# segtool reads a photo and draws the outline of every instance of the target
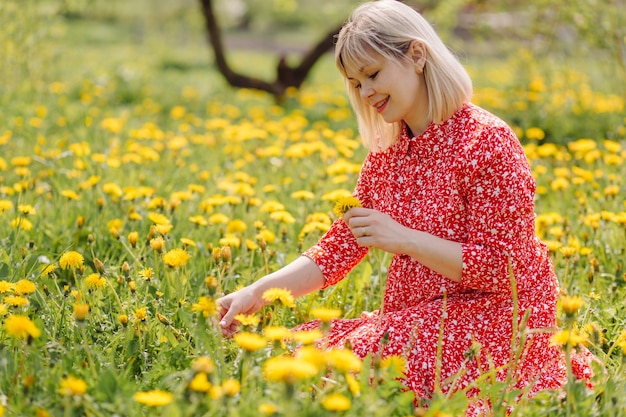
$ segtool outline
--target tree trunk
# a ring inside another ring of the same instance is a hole
[[[237,73],[231,69],[226,59],[220,28],[215,17],[212,0],[200,0],[208,36],[208,40],[214,52],[216,66],[229,84],[234,87],[255,89],[270,92],[279,102],[283,98],[287,88],[292,87],[299,88],[305,80],[310,71],[319,58],[332,48],[334,38],[341,28],[341,25],[328,32],[310,51],[303,55],[301,62],[296,66],[290,66],[286,61],[286,57],[281,56],[277,64],[276,73],[276,79],[272,82]]]

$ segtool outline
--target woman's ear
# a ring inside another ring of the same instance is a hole
[[[414,64],[418,73],[421,73],[423,69],[426,62],[426,48],[424,43],[418,40],[413,40],[409,46],[408,55],[411,60]]]

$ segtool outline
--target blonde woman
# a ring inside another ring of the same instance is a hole
[[[562,352],[550,344],[550,329],[555,328],[558,284],[546,246],[536,237],[534,227],[534,199],[535,183],[520,143],[507,123],[471,103],[472,83],[464,68],[421,15],[399,1],[383,0],[361,4],[338,34],[335,59],[357,116],[360,134],[368,151],[354,193],[363,206],[350,209],[332,225],[331,229],[296,261],[241,290],[219,299],[223,333],[230,336],[236,329],[235,314],[256,312],[263,306],[262,293],[269,288],[286,288],[298,296],[336,284],[373,248],[392,253],[383,304],[379,310],[358,319],[333,321],[326,346],[343,346],[347,340],[360,357],[376,351],[384,356],[401,355],[406,358],[405,382],[418,399],[430,397],[435,385],[439,333],[443,327],[441,382],[444,391],[452,388],[446,382],[452,375],[460,375],[454,389],[465,387],[491,366],[513,366],[517,388],[528,388],[530,393],[547,388],[560,388],[567,376]],[[518,360],[510,365],[514,299],[509,270],[514,277],[520,321],[527,314],[526,330],[532,330]],[[574,368],[579,377],[588,379],[592,374],[586,357],[575,357]],[[477,352],[471,361],[465,355],[472,347]],[[313,321],[300,327],[308,329],[318,325]],[[506,377],[506,367],[497,376]]]

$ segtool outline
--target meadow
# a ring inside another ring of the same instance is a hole
[[[215,299],[289,263],[321,236],[335,218],[334,201],[351,194],[365,153],[343,87],[330,56],[320,61],[307,84],[280,103],[262,92],[229,89],[211,66],[210,51],[194,31],[173,23],[162,33],[113,22],[55,18],[44,22],[46,37],[38,38],[3,25],[5,62],[0,110],[0,416],[309,416],[332,415],[357,416],[462,416],[468,401],[464,392],[434,394],[428,409],[415,408],[412,397],[396,379],[402,374],[402,358],[356,358],[348,348],[324,352],[314,345],[324,332],[289,333],[288,329],[307,320],[356,317],[379,306],[390,255],[375,250],[337,286],[296,300],[279,288],[265,295],[271,304],[257,315],[240,317],[241,332],[234,340],[220,337]],[[558,312],[561,330],[553,340],[567,352],[584,346],[597,356],[592,389],[571,379],[561,392],[547,392],[521,401],[510,413],[515,416],[626,416],[626,252],[626,125],[624,95],[609,87],[603,65],[579,67],[564,59],[544,61],[522,46],[506,55],[463,58],[477,87],[474,101],[509,121],[522,141],[537,182],[536,225],[538,236],[547,243],[563,290]],[[519,393],[485,375],[476,383],[497,416],[504,416]],[[253,68],[260,77],[271,73],[272,63],[262,51],[240,50],[230,56],[238,69]],[[23,11],[3,9],[3,18],[34,19],[37,14],[27,7]],[[300,345],[297,356],[288,354]]]

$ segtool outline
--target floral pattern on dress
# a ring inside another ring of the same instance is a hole
[[[464,388],[486,370],[490,360],[497,367],[511,362],[512,323],[514,311],[511,272],[514,280],[518,301],[518,322],[528,313],[527,328],[536,330],[528,338],[521,358],[514,366],[518,387],[529,387],[532,393],[542,389],[560,387],[566,380],[565,362],[560,350],[550,344],[551,329],[555,329],[558,282],[546,247],[536,236],[534,226],[534,201],[535,183],[521,144],[508,125],[495,116],[473,104],[466,104],[444,123],[430,125],[420,136],[410,137],[405,127],[394,145],[383,151],[369,153],[362,167],[354,194],[364,206],[386,213],[405,226],[462,244],[463,265],[461,283],[456,283],[422,265],[407,255],[395,253],[389,266],[383,304],[379,310],[356,319],[338,319],[333,321],[326,343],[330,347],[350,343],[355,353],[363,357],[373,351],[383,355],[403,355],[407,360],[406,385],[415,391],[418,398],[428,397],[435,385],[437,350],[440,332],[443,327],[441,382],[444,391],[453,388],[445,381],[461,372],[463,376],[455,382],[455,389]],[[346,224],[339,218],[320,240],[303,254],[316,262],[324,275],[325,287],[338,283],[367,253],[369,249],[359,246]],[[575,358],[577,376],[587,380],[592,376],[588,356]],[[466,354],[475,341],[483,347],[475,358],[468,360]],[[318,326],[315,321],[298,327],[304,329]],[[498,376],[503,379],[508,371],[504,370]]]

